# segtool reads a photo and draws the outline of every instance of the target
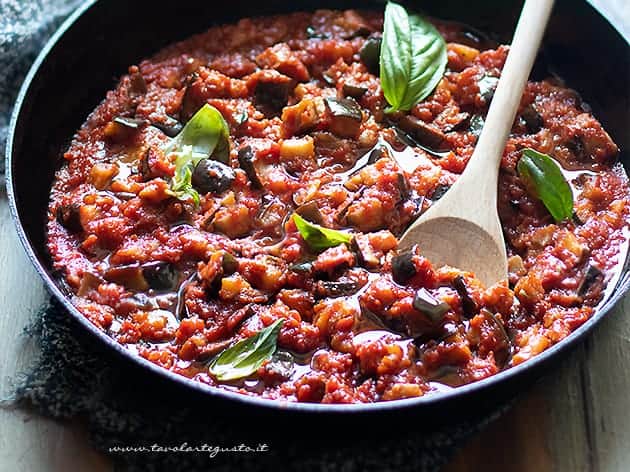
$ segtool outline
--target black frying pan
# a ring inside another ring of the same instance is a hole
[[[21,240],[32,262],[48,288],[85,330],[103,345],[136,364],[138,369],[154,372],[164,388],[178,388],[190,397],[225,405],[233,411],[289,412],[291,416],[315,413],[328,417],[344,413],[373,420],[377,415],[419,415],[427,419],[452,417],[472,408],[481,411],[516,393],[546,372],[592,331],[630,286],[630,274],[626,269],[608,300],[595,315],[568,338],[530,361],[489,378],[445,393],[420,398],[371,404],[348,405],[290,404],[250,397],[206,386],[169,372],[129,352],[94,326],[74,308],[55,279],[45,245],[45,223],[49,191],[55,170],[61,165],[60,154],[76,130],[129,66],[156,52],[163,46],[207,29],[212,25],[234,21],[241,17],[319,8],[383,8],[383,2],[326,0],[257,2],[253,4],[238,0],[227,2],[177,2],[157,0],[103,0],[87,2],[65,22],[40,54],[27,77],[18,97],[7,143],[7,185],[12,213]],[[628,43],[595,9],[584,1],[558,0],[548,31],[538,70],[551,69],[580,93],[622,149],[630,149],[628,126],[630,61]],[[460,21],[483,31],[493,32],[499,40],[509,42],[522,2],[503,0],[476,2],[462,1],[418,2],[432,16]],[[622,161],[627,168],[629,155],[622,154]]]

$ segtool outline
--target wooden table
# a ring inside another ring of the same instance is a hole
[[[630,295],[613,310],[586,343],[570,356],[561,367],[522,396],[511,411],[497,420],[465,446],[446,469],[450,472],[473,472],[483,468],[488,471],[535,472],[558,471],[630,471]],[[60,423],[18,410],[0,410],[0,471],[23,472],[112,471],[110,461],[89,447],[83,426],[76,423]],[[31,364],[38,351],[21,333],[45,298],[45,292],[37,275],[25,256],[11,222],[5,193],[3,187],[0,193],[0,300],[2,311],[0,318],[0,397],[5,398],[11,391],[11,378]],[[630,27],[630,8],[627,0],[598,0],[608,7],[612,17],[625,24],[626,32]]]

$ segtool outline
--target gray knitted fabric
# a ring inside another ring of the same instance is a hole
[[[243,470],[252,471],[287,470],[341,472],[364,471],[412,471],[417,472],[438,470],[467,438],[479,430],[507,407],[502,407],[494,413],[426,433],[400,432],[398,425],[376,425],[371,439],[357,438],[353,433],[334,443],[296,433],[300,430],[274,431],[274,423],[233,419],[229,414],[217,414],[208,398],[189,402],[185,391],[166,388],[153,377],[130,367],[127,362],[104,353],[59,304],[52,302],[43,308],[35,325],[25,333],[36,339],[41,347],[41,356],[28,372],[16,374],[17,387],[12,404],[35,409],[43,415],[59,419],[80,417],[88,423],[91,440],[95,447],[111,455],[119,471],[147,471]],[[25,74],[44,42],[68,13],[80,3],[76,0],[0,0],[0,179],[2,174],[7,127],[13,102]],[[118,446],[181,446],[184,442],[193,447],[205,444],[224,447],[267,443],[270,451],[261,454],[223,453],[213,457],[207,453],[111,452],[110,448]]]

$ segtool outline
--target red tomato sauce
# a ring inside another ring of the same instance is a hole
[[[449,189],[470,158],[491,97],[478,86],[485,76],[499,77],[509,48],[470,35],[462,25],[434,21],[448,45],[448,70],[433,93],[409,111],[388,116],[380,81],[361,53],[366,43],[381,36],[383,18],[379,12],[320,12],[241,20],[235,25],[220,26],[169,47],[130,69],[75,135],[53,185],[49,208],[48,247],[55,266],[72,292],[74,305],[93,323],[131,351],[164,368],[206,384],[266,398],[325,403],[374,402],[421,396],[482,379],[526,361],[564,338],[592,316],[609,282],[624,261],[627,238],[629,187],[615,144],[577,94],[555,79],[528,83],[501,164],[498,206],[509,254],[509,282],[485,288],[472,273],[451,267],[437,267],[423,257],[421,245],[405,255],[397,252],[398,239],[409,223]],[[220,111],[230,128],[230,187],[200,194],[200,206],[173,197],[167,190],[176,168],[173,156],[163,152],[164,143],[206,102]],[[526,146],[550,155],[560,163],[574,193],[574,219],[557,223],[517,176],[516,165]],[[210,360],[237,341],[251,336],[283,317],[275,354],[248,378],[220,383],[207,368]],[[295,210],[328,228],[350,230],[352,242],[320,251],[311,250],[290,218]],[[414,301],[420,291],[448,305],[436,320],[417,308]],[[359,109],[359,116],[337,116],[325,100],[348,100]],[[117,117],[135,120],[137,127],[121,125]]]

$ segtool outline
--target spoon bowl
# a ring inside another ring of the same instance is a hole
[[[472,221],[453,216],[439,216],[423,220],[422,224],[415,226],[404,242],[408,244],[412,241],[421,241],[420,246],[421,253],[437,266],[447,265],[460,268],[476,268],[475,273],[476,277],[488,286],[507,278],[506,249],[502,237],[499,242],[496,237],[496,231],[493,235],[485,228]],[[405,245],[400,248],[404,250],[411,248]]]

